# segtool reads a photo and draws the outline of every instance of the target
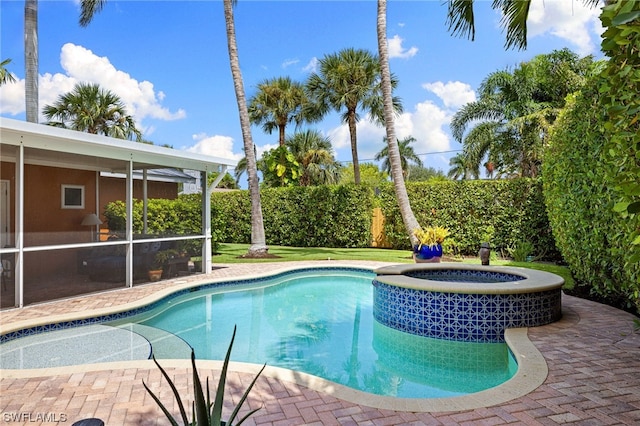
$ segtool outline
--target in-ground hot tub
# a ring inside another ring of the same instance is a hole
[[[509,328],[541,326],[561,319],[561,288],[565,280],[555,274],[523,268],[474,265],[449,263],[431,264],[422,263],[387,266],[375,270],[373,311],[375,319],[382,324],[401,331],[428,337],[452,340],[484,342],[504,342],[504,329]]]

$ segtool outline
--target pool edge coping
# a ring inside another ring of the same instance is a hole
[[[399,398],[372,394],[356,390],[309,374],[267,365],[262,375],[268,377],[297,384],[351,403],[381,409],[408,412],[444,412],[468,410],[497,405],[526,395],[544,383],[548,374],[548,367],[542,354],[528,338],[528,328],[505,329],[505,341],[516,359],[518,367],[515,375],[503,384],[480,392],[462,396],[446,398]],[[255,278],[266,278],[286,272],[308,269],[319,269],[352,268],[375,271],[374,267],[359,265],[341,264],[337,265],[299,266],[283,267],[267,273],[257,274],[252,273],[233,277],[207,279],[205,274],[201,279],[182,283],[177,278],[176,285],[162,289],[155,293],[116,307],[104,308],[89,311],[68,313],[53,316],[14,322],[7,325],[0,325],[0,335],[23,329],[51,323],[75,320],[128,311],[157,301],[177,291],[205,284]],[[152,360],[129,361],[89,364],[40,369],[14,370],[0,369],[0,378],[9,379],[44,377],[121,369],[157,369]],[[257,374],[260,365],[232,361],[229,366],[229,372]],[[191,360],[160,360],[163,368],[191,368]],[[223,361],[196,360],[198,368],[221,370]]]

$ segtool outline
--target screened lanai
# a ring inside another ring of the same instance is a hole
[[[2,272],[0,287],[0,304],[1,308],[18,307],[60,298],[150,282],[147,273],[157,261],[157,252],[167,253],[163,278],[198,272],[193,265],[202,263],[201,273],[209,273],[212,267],[210,204],[210,193],[227,171],[237,165],[235,160],[209,156],[4,118],[0,118],[0,248]],[[200,182],[201,192],[209,196],[200,197],[200,213],[196,219],[189,217],[190,223],[200,222],[199,229],[181,227],[157,229],[165,213],[157,209],[150,209],[150,199],[176,199],[184,183]],[[122,206],[122,220],[108,220],[104,210],[115,203]],[[219,172],[217,179],[207,186],[207,173]]]

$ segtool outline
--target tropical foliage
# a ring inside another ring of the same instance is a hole
[[[285,145],[286,125],[293,123],[297,126],[306,121],[312,121],[311,109],[302,83],[294,82],[288,77],[277,77],[279,78],[268,79],[258,84],[256,94],[250,99],[248,109],[252,124],[261,124],[264,131],[269,134],[278,129],[278,142],[281,147]]]
[[[413,164],[421,167],[423,165],[422,161],[416,153],[411,145],[417,140],[411,136],[409,136],[397,142],[400,156],[400,161],[404,179],[408,179],[410,172],[410,165]],[[385,138],[383,138],[386,146],[379,152],[375,155],[374,159],[378,161],[382,160],[382,167],[387,173],[391,174],[391,164],[389,156],[389,148]]]
[[[380,170],[376,164],[367,162],[360,165],[361,179],[361,185],[369,186],[374,188],[389,183],[389,177],[387,173]],[[353,167],[349,164],[342,166],[340,170],[340,179],[339,184],[353,184],[355,183]]]
[[[394,189],[407,234],[411,235],[411,231],[419,225],[413,212],[403,178],[395,132],[395,120],[392,104],[392,83],[389,62],[387,28],[387,0],[377,0],[377,36],[381,75],[381,89],[383,100],[384,118],[387,140],[389,147],[389,156],[392,166],[391,171],[394,184]],[[500,25],[506,29],[505,47],[525,48],[527,44],[527,22],[531,0],[516,1],[508,0],[497,0],[492,3],[492,8],[500,10],[503,17]],[[474,1],[466,0],[450,0],[447,4],[447,23],[452,33],[474,39],[475,31]],[[599,0],[582,0],[586,4],[596,5]]]
[[[0,63],[0,85],[5,85],[3,84],[15,82],[15,78],[14,77],[6,68],[6,67],[11,61],[11,59],[6,59],[1,62]]]
[[[303,132],[298,132],[286,139],[286,144],[300,168],[299,175],[299,184],[303,186],[329,184],[334,184],[338,182],[340,175],[340,167],[334,158],[333,149],[330,139],[324,136],[319,132],[314,130],[307,130]]]
[[[512,72],[507,70],[495,72],[486,77],[480,86],[478,99],[463,106],[453,117],[451,127],[454,138],[463,144],[464,150],[452,165],[456,168],[452,175],[467,177],[478,175],[482,163],[489,162],[499,175],[533,177],[539,176],[542,154],[549,129],[563,106],[567,95],[580,89],[591,69],[593,61],[591,57],[581,58],[566,49],[543,55],[539,55],[530,61],[518,65]]]
[[[283,145],[265,152],[260,162],[262,172],[265,186],[270,187],[281,187],[292,186],[296,184],[299,178],[300,166],[295,157],[286,146]]]
[[[108,90],[102,89],[98,84],[86,83],[77,83],[71,92],[59,96],[56,102],[43,108],[43,114],[48,120],[49,125],[122,139],[141,140],[142,136],[140,131],[136,127],[133,117],[127,114],[125,105],[118,96]]]
[[[480,170],[478,164],[473,162],[469,157],[461,153],[459,153],[450,159],[450,168],[447,175],[450,178],[455,180],[460,179],[464,180],[471,179],[477,179],[480,174]]]
[[[376,123],[383,123],[383,117],[380,78],[380,66],[378,58],[367,50],[348,48],[334,54],[329,54],[319,60],[319,72],[311,74],[306,84],[309,96],[317,109],[316,113],[321,116],[332,110],[342,113],[342,121],[348,125],[349,129],[355,183],[360,185],[360,176],[357,143],[356,125],[361,117],[361,113],[368,114]],[[397,113],[402,110],[399,98],[394,98],[394,106]],[[391,83],[393,87],[397,86],[397,81],[394,77]]]

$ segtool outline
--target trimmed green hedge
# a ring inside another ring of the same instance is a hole
[[[593,83],[583,89],[582,93],[569,99],[565,110],[559,117],[551,133],[549,147],[545,153],[543,172],[544,180],[544,191],[547,202],[550,220],[558,246],[576,279],[595,293],[610,299],[624,298],[628,304],[638,301],[640,264],[631,261],[632,251],[628,237],[633,231],[632,223],[613,210],[617,196],[614,186],[607,178],[608,169],[616,166],[605,151],[607,138],[602,129],[605,110],[600,102],[597,84]]]
[[[351,186],[330,186],[273,188],[260,191],[267,244],[302,247],[369,247],[371,240],[372,189],[365,187]],[[222,242],[249,243],[251,237],[250,214],[250,201],[247,190],[212,194],[212,220],[222,228]]]
[[[527,241],[533,244],[535,250],[531,254],[541,258],[557,258],[558,254],[548,221],[542,194],[542,185],[539,180],[523,179],[506,180],[460,181],[425,182],[407,183],[407,188],[413,212],[421,226],[443,226],[450,231],[450,241],[461,254],[476,255],[481,244],[489,237],[493,248],[506,252],[510,248],[514,248],[522,241]],[[382,207],[385,218],[385,233],[389,242],[396,248],[411,248],[391,186],[390,186],[381,190]]]
[[[535,248],[533,254],[547,259],[558,256],[547,219],[540,181],[525,179],[509,180],[424,182],[407,183],[412,208],[422,226],[441,225],[450,230],[449,247],[461,254],[476,255],[481,244],[490,233],[492,246],[499,249],[514,247],[521,241],[531,242]],[[391,183],[374,190],[369,187],[355,185],[277,188],[261,190],[261,196],[267,245],[306,247],[370,247],[372,240],[371,229],[373,206],[381,206],[385,219],[385,234],[393,248],[410,249],[409,239],[404,228]],[[250,217],[250,201],[248,191],[215,192],[212,196],[212,236],[214,242],[250,243],[251,234]],[[157,233],[188,233],[199,232],[200,214],[200,195],[188,195],[175,200],[149,200],[150,231]],[[108,207],[109,227],[124,224],[124,204],[114,203]],[[134,227],[137,233],[141,228],[141,202],[135,202]]]

